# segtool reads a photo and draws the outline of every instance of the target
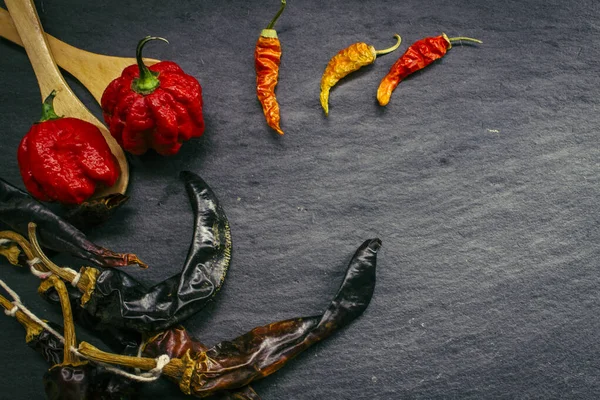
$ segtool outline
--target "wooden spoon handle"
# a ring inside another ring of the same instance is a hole
[[[15,27],[8,11],[7,11],[0,7],[0,36],[18,45],[23,46],[23,44]]]
[[[36,10],[32,0],[6,0],[5,2],[14,23],[19,36],[25,48],[38,81],[43,99],[53,90],[58,90],[63,89],[68,86],[60,72],[51,53],[42,27]]]
[[[68,72],[83,84],[93,96],[100,105],[101,103],[101,98],[104,91],[111,81],[119,76],[124,68],[130,65],[136,64],[136,59],[131,57],[120,57],[110,56],[93,53],[77,48],[54,37],[46,33],[45,36],[50,50],[57,65]],[[0,36],[18,45],[23,46],[23,44],[9,12],[0,7]],[[159,60],[144,58],[145,65],[152,65],[160,61]]]

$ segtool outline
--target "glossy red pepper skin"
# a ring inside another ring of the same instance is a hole
[[[150,148],[162,155],[173,155],[178,152],[183,142],[195,137],[201,137],[205,128],[202,110],[203,106],[201,85],[195,78],[186,74],[175,62],[163,61],[149,67],[150,71],[158,73],[157,77],[160,84],[152,93],[142,94],[132,90],[132,83],[140,75],[138,65],[132,65],[124,69],[121,76],[112,81],[103,94],[101,101],[104,119],[111,133],[124,150],[136,155],[144,154]]]
[[[377,98],[380,105],[383,106],[387,105],[393,91],[403,79],[415,72],[424,68],[444,56],[451,47],[451,45],[446,35],[441,35],[436,37],[430,37],[422,39],[412,44],[406,51],[394,64],[387,75],[382,79],[377,92]]]
[[[95,192],[98,185],[111,186],[117,181],[120,172],[117,161],[101,133],[95,125],[79,119],[58,117],[34,124],[20,142],[17,156],[20,170],[26,189],[36,198],[43,201],[56,201],[66,204],[81,204]]]

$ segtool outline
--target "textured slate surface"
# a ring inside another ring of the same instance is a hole
[[[589,0],[567,2],[555,0],[487,1],[290,1],[277,27],[284,51],[277,91],[285,136],[278,137],[266,127],[254,90],[253,48],[258,34],[277,10],[277,1],[82,2],[73,0],[36,1],[45,30],[68,43],[94,52],[131,56],[138,39],[148,34],[166,36],[172,43],[147,45],[147,56],[176,61],[203,84],[207,128],[204,138],[186,144],[177,156],[165,159],[153,154],[131,158],[131,202],[107,224],[89,235],[102,246],[138,253],[152,268],[130,273],[150,284],[170,276],[182,265],[191,233],[191,212],[177,174],[183,168],[197,172],[211,185],[227,210],[234,238],[234,257],[227,283],[215,303],[185,324],[208,344],[237,336],[260,324],[320,312],[335,292],[348,259],[364,238],[382,238],[376,294],[367,312],[351,326],[299,357],[278,373],[254,385],[264,399],[305,399],[596,398],[600,397],[598,330],[600,240],[598,114],[600,3]],[[25,51],[1,39],[0,142],[0,176],[22,186],[15,157],[18,141],[38,117],[40,96]],[[17,400],[43,398],[41,376],[47,366],[24,343],[23,330],[13,319],[0,318],[0,357],[4,371],[0,377],[1,397]],[[402,51],[416,39],[441,33],[482,38],[484,46],[455,46],[443,60],[400,84],[387,108],[378,107],[374,95],[379,82]],[[386,56],[340,83],[331,93],[329,118],[324,117],[318,101],[319,79],[331,55],[354,42],[363,41],[381,48],[391,45],[395,31],[405,38],[400,51]],[[36,297],[36,279],[2,261],[2,276],[37,314],[58,322],[60,314]],[[176,386],[163,382],[146,387],[144,399],[178,398]],[[68,80],[96,115],[100,109],[73,79]]]

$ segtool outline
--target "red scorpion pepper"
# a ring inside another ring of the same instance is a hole
[[[147,36],[138,43],[136,53],[137,65],[132,65],[124,69],[121,75],[110,83],[103,94],[101,101],[104,118],[112,134],[124,150],[136,155],[141,155],[151,148],[162,155],[173,155],[178,152],[183,142],[202,135],[205,127],[202,111],[202,91],[199,82],[193,77],[184,73],[176,63],[169,61],[163,61],[148,67],[142,62],[142,49],[147,42],[155,39],[167,41],[163,38]]]
[[[113,186],[118,178],[120,171],[116,160],[99,129],[91,123],[75,118],[58,117],[53,108],[53,100],[57,92],[53,91],[46,99],[43,104],[42,118],[29,131],[22,139],[17,154],[21,173],[26,189],[36,198],[43,201],[56,201],[67,204],[81,204],[95,192],[97,185]]]
[[[255,62],[257,89],[257,96],[262,106],[267,124],[281,135],[285,134],[280,127],[280,117],[279,106],[274,91],[277,84],[278,76],[278,70],[282,53],[280,41],[277,36],[277,32],[273,28],[275,23],[285,8],[286,0],[281,0],[281,7],[273,19],[266,28],[262,30],[256,45],[255,52]]]
[[[391,68],[388,74],[384,77],[379,86],[377,93],[377,98],[380,105],[383,106],[387,105],[393,91],[403,79],[415,72],[424,68],[432,63],[436,60],[442,58],[451,47],[452,42],[462,40],[483,43],[479,40],[465,37],[448,38],[446,34],[435,37],[430,37],[422,39],[412,44],[400,58],[395,63]]]

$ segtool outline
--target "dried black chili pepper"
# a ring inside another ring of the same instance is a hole
[[[117,267],[136,264],[144,268],[148,267],[133,254],[116,253],[92,243],[86,238],[85,234],[67,222],[28,194],[22,191],[0,178],[0,223],[6,224],[21,235],[27,235],[29,221],[37,224],[40,243],[44,247],[59,252],[67,253],[75,257],[87,260],[101,267]]]
[[[312,345],[326,338],[362,314],[370,302],[375,286],[376,255],[381,243],[379,239],[372,239],[364,242],[359,248],[350,262],[341,286],[328,308],[322,315],[305,318],[299,318],[282,321],[254,329],[248,333],[231,341],[224,341],[208,350],[197,353],[192,357],[191,351],[186,351],[182,358],[174,358],[163,368],[163,374],[176,381],[183,392],[199,397],[207,397],[225,390],[231,390],[245,386],[251,382],[269,375],[284,366],[287,362]],[[79,351],[90,359],[149,370],[156,367],[156,361],[150,358],[117,356],[102,352],[88,343],[82,342],[79,347]]]
[[[200,177],[190,172],[184,171],[180,175],[184,182],[192,207],[195,218],[193,238],[187,257],[181,272],[152,287],[148,288],[122,271],[113,269],[100,272],[94,268],[82,268],[82,276],[86,277],[85,283],[79,280],[77,286],[83,293],[80,299],[81,307],[92,317],[97,328],[102,328],[102,325],[140,332],[152,332],[164,330],[196,313],[206,305],[218,291],[222,285],[230,263],[232,243],[228,220],[213,191]],[[31,243],[36,247],[35,235],[30,235]],[[37,255],[42,259],[46,259],[42,252]],[[65,277],[71,283],[74,277]]]

